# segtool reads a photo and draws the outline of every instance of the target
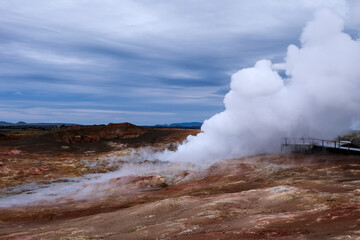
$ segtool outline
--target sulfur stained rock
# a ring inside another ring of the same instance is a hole
[[[28,169],[28,174],[34,175],[38,175],[42,174],[42,172],[40,168],[34,167],[32,167]]]
[[[7,175],[13,171],[9,168],[5,166],[4,167],[0,167],[0,175]]]
[[[150,188],[163,188],[168,186],[167,183],[167,178],[162,176],[156,175],[157,176],[152,176],[138,177],[134,179],[134,182],[136,182],[136,186],[139,188],[143,189]]]

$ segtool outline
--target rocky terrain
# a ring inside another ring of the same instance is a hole
[[[166,128],[141,127],[126,123],[115,124],[92,126],[76,126],[48,131],[24,131],[25,135],[17,132],[14,134],[5,136],[0,143],[0,189],[5,189],[9,187],[31,182],[38,180],[51,180],[63,177],[73,177],[80,176],[91,173],[102,173],[114,170],[117,166],[113,166],[108,159],[130,154],[131,149],[150,147],[158,151],[166,149],[175,150],[177,144],[185,140],[188,135],[195,135],[201,130],[197,129],[188,129]],[[89,164],[91,162],[97,162],[96,166]]]
[[[0,190],[0,239],[276,239],[360,239],[360,156],[325,154],[277,154],[259,155],[226,160],[207,166],[199,166],[185,161],[174,163],[146,159],[148,153],[165,149],[176,150],[176,144],[182,141],[190,134],[197,134],[200,130],[188,129],[170,129],[138,127],[130,124],[111,125],[106,126],[73,127],[21,139],[1,142]]]

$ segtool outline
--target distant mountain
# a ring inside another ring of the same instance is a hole
[[[20,121],[16,123],[12,123],[4,121],[0,121],[0,128],[3,129],[18,129],[37,128],[41,128],[50,129],[55,127],[72,126],[78,125],[80,124],[64,123],[27,123],[23,121]]]
[[[160,124],[154,126],[156,127],[160,127],[177,128],[201,128],[202,124],[201,122],[185,122],[184,123],[180,123],[164,124]]]

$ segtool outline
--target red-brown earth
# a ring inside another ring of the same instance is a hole
[[[360,157],[348,155],[310,154],[305,155],[279,154],[259,155],[226,160],[202,168],[190,163],[175,163],[132,159],[142,152],[144,146],[155,150],[176,149],[176,143],[183,141],[190,134],[197,134],[200,130],[188,129],[168,129],[146,128],[124,124],[117,126],[100,126],[87,129],[71,128],[17,140],[1,142],[0,185],[2,197],[0,197],[0,239],[272,239],[360,239]],[[26,186],[56,188],[57,184],[76,188],[74,193],[57,192],[40,195]],[[75,178],[90,173],[106,173],[86,176],[101,176],[90,180]],[[24,205],[16,205],[18,199],[25,199]],[[26,201],[35,195],[34,202]]]

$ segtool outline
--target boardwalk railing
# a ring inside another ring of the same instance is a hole
[[[336,149],[352,151],[360,152],[360,148],[355,146],[349,141],[337,140],[339,141],[333,140],[329,140],[310,138],[284,138],[282,142],[281,148],[281,152],[282,151],[301,152],[309,151],[315,148],[330,149]]]

